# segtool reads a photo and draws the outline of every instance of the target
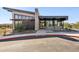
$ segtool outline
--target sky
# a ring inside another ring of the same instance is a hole
[[[38,7],[40,15],[47,16],[68,16],[68,18],[67,22],[72,23],[79,22],[79,7]],[[7,10],[2,9],[2,7],[0,7],[0,24],[7,23],[12,23],[12,21],[10,20],[12,16],[11,12],[5,11]],[[36,11],[34,9],[36,8],[34,7],[14,7],[14,8],[23,10],[30,11]],[[12,7],[11,6],[11,8],[12,8]]]

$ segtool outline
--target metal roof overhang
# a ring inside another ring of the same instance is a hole
[[[35,12],[28,11],[16,9],[4,7],[2,8],[10,12],[11,12],[15,11],[25,13],[35,14]]]
[[[39,19],[42,20],[60,20],[61,21],[68,20],[68,16],[39,16]]]

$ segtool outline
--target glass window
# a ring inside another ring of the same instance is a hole
[[[22,20],[23,19],[23,15],[21,15]]]
[[[15,25],[19,24],[18,23],[18,21],[15,21]]]
[[[27,18],[28,19],[29,19],[28,15]]]
[[[19,24],[22,24],[22,21],[19,21]]]
[[[25,19],[27,17],[23,16],[22,15],[22,19]]]
[[[29,19],[32,19],[31,15],[30,17],[29,15]]]
[[[28,16],[28,19],[30,19],[30,16]]]
[[[18,19],[18,15],[15,14],[15,19]]]
[[[21,15],[19,15],[19,19],[21,19]]]
[[[55,20],[55,24],[57,27],[57,20]]]
[[[25,16],[25,19],[27,19],[27,16]]]
[[[26,19],[26,16],[24,16],[24,19]]]
[[[31,18],[34,19],[34,17]]]
[[[25,19],[34,19],[34,17],[30,16],[25,16]]]

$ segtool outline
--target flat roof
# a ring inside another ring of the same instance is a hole
[[[38,17],[42,20],[57,20],[55,19],[60,20],[68,20],[68,16],[40,16]]]

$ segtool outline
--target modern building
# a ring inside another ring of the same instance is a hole
[[[39,9],[35,8],[35,12],[27,11],[16,9],[9,8],[5,7],[2,8],[12,13],[12,19],[11,19],[13,23],[13,30],[15,30],[17,25],[18,24],[22,24],[25,28],[27,30],[36,30],[36,31],[40,29],[50,29],[51,28],[53,30],[60,30],[64,29],[64,21],[67,20],[68,20],[68,16],[44,16],[40,15],[38,10]]]

